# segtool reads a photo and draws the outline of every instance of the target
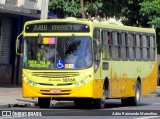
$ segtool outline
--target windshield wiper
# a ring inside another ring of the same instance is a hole
[[[64,52],[65,54],[68,49],[71,43],[75,36],[75,34],[71,34],[73,35],[69,38],[69,40],[67,47],[66,45],[65,52]]]

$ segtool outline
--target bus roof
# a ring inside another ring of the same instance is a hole
[[[53,19],[39,20],[35,20],[26,22],[25,25],[33,24],[37,23],[52,22],[67,22],[78,23],[82,23],[87,24],[94,28],[98,28],[109,29],[116,30],[136,32],[151,33],[155,33],[155,29],[153,28],[144,28],[140,27],[126,26],[121,24],[117,24],[106,22],[100,22],[98,21],[94,22],[90,20],[84,19],[78,19],[73,17],[69,18],[71,17],[64,19]]]

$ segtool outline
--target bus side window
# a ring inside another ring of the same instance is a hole
[[[110,58],[111,54],[111,48],[110,43],[111,39],[110,32],[108,31],[102,31],[102,39],[103,51],[102,49],[103,57],[104,59],[109,58]]]
[[[93,46],[94,52],[93,50],[94,54],[94,71],[96,72],[98,68],[100,60],[100,53],[98,49],[97,41],[95,40],[93,40]]]
[[[112,33],[108,32],[107,37],[108,44],[111,44],[111,34]]]
[[[129,58],[130,60],[134,60],[135,58],[135,57],[134,53],[135,55],[134,50],[134,37],[133,33],[129,33],[128,36],[128,48]]]
[[[147,55],[148,57],[147,50],[147,36],[146,35],[142,35],[142,45],[143,49],[142,47],[143,54],[142,57],[143,55],[143,60],[147,60]]]
[[[149,38],[150,44],[150,49],[149,47],[150,52],[149,50],[150,54],[150,60],[153,61],[154,61],[155,57],[155,37],[153,35],[149,36],[150,40]]]
[[[100,30],[98,29],[94,29],[93,38],[93,45],[94,59],[94,71],[96,72],[98,68],[100,62],[101,56],[101,52],[98,46],[99,46],[100,42]]]
[[[98,60],[100,59],[100,53],[98,47],[98,42],[100,42],[100,30],[98,29],[94,29],[93,36],[93,40],[95,41],[94,44],[94,53],[97,61]]]
[[[112,50],[112,58],[115,59],[119,59],[119,55],[118,46],[118,32],[114,31],[112,31],[112,38],[111,43],[113,43]]]
[[[141,60],[142,55],[141,52],[141,48],[140,35],[138,34],[136,34],[136,58],[137,60]]]
[[[126,33],[122,32],[120,38],[121,36],[121,51],[120,52],[122,60],[126,60],[127,56],[126,45],[126,41],[125,43],[126,39]]]
[[[98,29],[94,29],[93,36],[94,39],[100,39],[100,30]]]

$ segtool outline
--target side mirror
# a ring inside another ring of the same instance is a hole
[[[18,52],[19,44],[19,38],[22,34],[23,36],[23,32],[21,33],[17,36],[16,43],[16,54],[22,56],[22,55],[23,54]]]

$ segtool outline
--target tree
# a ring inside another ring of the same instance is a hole
[[[110,18],[108,17],[114,17],[118,19],[121,17],[121,11],[124,5],[123,6],[123,1],[126,1],[124,0],[103,0],[103,6],[101,11],[103,12],[103,16]]]
[[[148,17],[149,21],[150,26],[151,25],[154,25],[156,27],[160,27],[160,0],[144,0],[144,2],[140,3],[141,7],[141,14],[146,17]]]
[[[103,6],[102,0],[84,0],[86,1],[82,0],[50,0],[49,3],[49,8],[50,12],[52,12],[57,15],[58,18],[64,18],[68,16],[76,17],[80,18],[85,17],[85,13],[87,16],[88,14],[92,16],[93,15],[98,12],[102,10],[99,9],[102,9],[102,4]],[[82,15],[83,12],[83,17]]]
[[[75,16],[79,17],[81,16],[80,5],[78,0],[50,0],[49,3],[49,11],[52,12],[57,15],[58,18],[65,18],[67,16]]]
[[[80,0],[80,4],[81,8],[82,18],[86,18],[85,17],[84,7],[83,0]]]
[[[149,27],[148,21],[149,21],[148,17],[147,17],[139,12],[141,11],[141,7],[140,3],[141,3],[145,0],[133,0],[135,1],[131,0],[127,0],[129,1],[123,0],[122,3],[123,7],[124,6],[121,11],[122,19],[123,17],[122,22],[123,24],[131,26],[136,26]]]
[[[140,4],[141,6],[141,14],[142,12],[143,16],[147,16],[149,20],[148,24],[149,22],[149,24],[154,26],[156,28],[156,32],[157,48],[157,53],[160,54],[160,0],[143,0],[145,1]]]
[[[160,12],[160,0],[50,0],[49,5],[49,10],[55,14],[56,14],[58,18],[73,17],[82,18],[89,17],[97,17],[106,18],[113,17],[122,19],[122,23],[126,25],[134,26],[151,27],[151,25],[160,26],[160,20],[159,16]]]

